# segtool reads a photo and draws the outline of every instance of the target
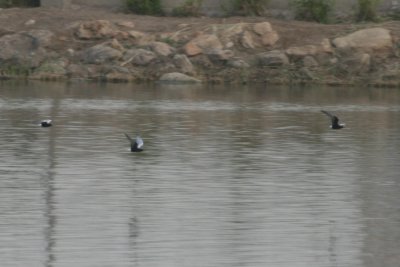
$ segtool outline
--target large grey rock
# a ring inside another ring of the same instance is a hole
[[[274,51],[265,52],[257,55],[257,59],[260,66],[276,67],[285,65],[289,64],[289,60],[287,56],[283,52],[276,50],[272,50]]]
[[[231,50],[223,49],[215,48],[217,49],[212,49],[206,52],[206,54],[211,61],[216,62],[225,62],[232,58],[234,56],[234,52]]]
[[[28,32],[24,33],[25,34],[33,39],[34,45],[38,47],[49,47],[51,44],[55,36],[53,32],[47,30],[43,30],[37,29],[36,30],[32,30]]]
[[[333,43],[336,48],[340,50],[345,50],[354,49],[359,52],[368,53],[382,53],[387,54],[391,52],[393,47],[393,40],[389,30],[382,28],[370,28],[366,29],[360,30],[343,37],[339,37],[333,40]]]
[[[101,64],[106,62],[110,62],[122,58],[122,52],[116,49],[111,47],[107,44],[100,44],[89,48],[84,51],[82,57],[84,62],[90,64]]]
[[[173,60],[176,67],[180,69],[183,73],[188,74],[193,74],[194,72],[194,67],[193,65],[187,56],[183,54],[178,54],[173,57]]]
[[[172,73],[168,73],[164,74],[160,77],[159,81],[164,82],[183,83],[197,83],[201,82],[201,81],[190,76],[189,76],[182,73],[174,72]]]
[[[31,31],[5,35],[0,38],[0,64],[22,65],[27,68],[40,66],[39,65],[52,54],[47,53],[45,48],[51,44],[52,39],[54,35],[52,32],[44,30],[33,30]]]
[[[227,65],[231,67],[240,69],[249,68],[250,66],[247,62],[242,59],[238,58],[234,58],[230,59],[227,63]]]

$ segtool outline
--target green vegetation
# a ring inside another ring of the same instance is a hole
[[[0,7],[2,8],[6,8],[18,6],[25,6],[36,7],[40,6],[40,0],[0,0]]]
[[[126,0],[126,6],[128,10],[129,11],[133,13],[147,15],[161,15],[162,13],[161,3],[160,0]]]
[[[295,9],[296,19],[316,21],[322,23],[328,23],[330,14],[333,10],[335,4],[335,0],[292,0],[292,3]]]
[[[376,21],[378,17],[377,12],[377,8],[381,0],[358,0],[358,12],[357,19],[360,21]]]
[[[177,16],[183,16],[181,17],[188,16],[197,16],[201,15],[201,10],[203,2],[203,0],[186,0],[182,5],[178,7],[173,9],[172,14],[172,15]]]
[[[259,16],[263,15],[263,14],[265,10],[265,6],[268,4],[269,0],[232,0],[233,8],[233,13],[239,13],[245,15]]]

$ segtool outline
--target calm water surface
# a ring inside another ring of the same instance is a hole
[[[78,83],[3,83],[0,88],[0,266],[105,267],[133,266],[190,267],[272,266],[287,267],[400,267],[400,89],[332,88],[213,87],[109,85]],[[131,153],[124,132],[134,135],[139,132],[145,141],[145,152]],[[348,127],[339,131],[330,130],[328,119],[320,109],[334,111]],[[38,120],[52,118],[55,126],[49,128],[38,127]]]

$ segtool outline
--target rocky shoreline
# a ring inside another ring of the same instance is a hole
[[[394,22],[384,25],[366,25],[348,31],[333,38],[326,38],[322,33],[320,41],[314,38],[311,44],[306,35],[301,37],[304,42],[283,42],[282,32],[276,29],[274,23],[267,19],[261,21],[230,23],[223,20],[219,23],[205,24],[200,27],[194,23],[180,23],[172,30],[155,29],[151,31],[141,31],[135,27],[139,16],[130,19],[125,15],[122,20],[92,19],[75,21],[60,29],[54,30],[43,26],[35,27],[38,23],[33,19],[25,20],[23,27],[16,30],[0,28],[0,78],[5,79],[17,78],[47,80],[62,80],[77,79],[116,82],[133,82],[148,81],[181,82],[243,83],[262,82],[277,84],[304,83],[314,83],[332,85],[363,85],[396,87],[400,85],[400,65],[398,61],[399,37],[394,29],[400,28],[400,23]],[[296,28],[296,22],[292,22],[292,27]]]

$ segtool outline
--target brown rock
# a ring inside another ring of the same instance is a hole
[[[292,47],[291,47],[286,50],[286,54],[291,57],[302,57],[315,55],[317,54],[319,50],[317,46],[315,45],[304,45],[306,46]]]
[[[82,23],[79,26],[75,33],[76,36],[81,39],[101,39],[105,38],[114,37],[118,32],[119,31],[115,30],[110,22],[105,20],[96,20],[94,21],[90,21]]]
[[[253,25],[253,30],[256,34],[260,36],[261,40],[261,44],[265,46],[269,46],[273,45],[279,40],[279,36],[277,32],[273,30],[271,24],[268,22],[263,22],[261,23],[257,23]]]
[[[132,38],[133,42],[134,45],[143,46],[149,45],[149,43],[154,42],[155,38],[153,35],[147,34],[137,31],[129,31],[128,33],[131,38]]]
[[[198,55],[202,53],[202,49],[194,43],[192,42],[188,42],[183,48],[186,55],[190,56],[194,56]]]
[[[250,32],[248,31],[244,31],[240,41],[240,43],[244,48],[253,49],[255,48],[255,44],[252,36]]]
[[[190,41],[184,46],[184,50],[186,54],[186,55],[191,56],[197,55],[205,52],[206,51],[214,49],[220,49],[224,48],[217,36],[212,34],[200,34],[200,35]]]

